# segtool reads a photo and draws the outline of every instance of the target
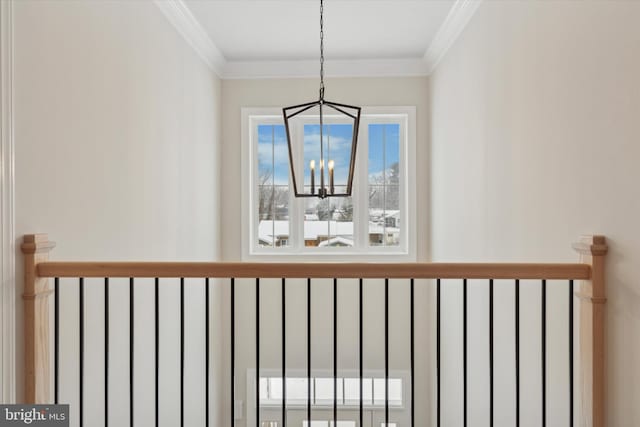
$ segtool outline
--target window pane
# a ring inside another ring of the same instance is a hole
[[[369,208],[375,212],[380,216],[385,212],[383,212],[385,205],[385,185],[370,185],[368,190],[369,196]]]
[[[374,392],[374,405],[385,405],[385,378],[374,378],[373,390]]]
[[[333,378],[315,378],[315,404],[318,405],[332,404],[334,399],[334,382]],[[343,387],[342,380],[338,377],[337,386],[337,399],[339,403],[342,403],[343,397]]]
[[[385,125],[381,124],[370,124],[368,128],[369,135],[368,148],[369,153],[368,166],[369,184],[384,184],[384,179],[383,172],[385,168],[384,159],[384,129]]]
[[[289,246],[289,174],[288,151],[284,127],[283,125],[258,125],[258,201],[257,205],[258,225],[258,245],[268,247]]]
[[[304,168],[304,180],[305,190],[310,192],[311,184],[311,166],[313,162],[314,180],[314,194],[317,193],[321,183],[320,179],[320,129],[319,125],[304,125],[304,160],[303,164]]]
[[[402,379],[396,378],[389,378],[389,402],[390,406],[402,406]]]
[[[267,186],[258,186],[258,217],[259,221],[266,220],[289,220],[289,196],[290,194],[288,186],[281,186],[267,185]]]
[[[385,187],[384,202],[384,206],[387,214],[391,214],[390,210],[391,211],[399,211],[400,207],[400,191],[398,185],[386,185]]]
[[[258,241],[261,246],[267,246],[280,247],[289,245],[289,204],[290,192],[288,186],[270,186],[258,186],[258,218],[259,222],[258,229]]]
[[[346,187],[348,184],[348,179],[351,154],[353,131],[353,124],[332,124],[327,126],[327,134],[326,156],[327,162],[333,161],[334,167],[334,182],[335,186]],[[338,189],[336,187],[335,192],[338,193]]]
[[[334,423],[332,420],[328,421],[319,421],[311,420],[311,427],[333,427]],[[356,427],[356,421],[347,421],[337,420],[337,427]],[[307,420],[303,420],[302,425],[304,427],[308,427],[309,425]]]
[[[260,221],[273,219],[273,195],[274,193],[272,185],[259,185],[258,188],[258,218]]]
[[[304,242],[304,246],[309,247],[317,247],[320,243],[329,239],[329,226],[330,210],[329,199],[322,199],[310,198],[305,200]]]
[[[399,156],[400,152],[399,147],[399,124],[386,124],[384,130],[384,157],[386,180],[386,184],[399,184]]]
[[[399,124],[371,124],[369,127],[369,139],[368,143],[369,151],[368,167],[369,183],[374,185],[385,184],[399,184],[399,157],[400,151],[399,128]]]
[[[289,185],[289,174],[290,168],[289,164],[288,149],[284,125],[274,125],[273,130],[274,160],[273,167],[274,183],[277,185]]]
[[[303,404],[307,402],[307,378],[287,378],[287,404]]]
[[[273,184],[273,172],[274,156],[273,135],[274,127],[271,125],[258,125],[258,177],[259,175],[258,185],[269,185]]]
[[[275,183],[277,185],[288,185],[289,167],[288,149],[284,125],[258,125],[258,165],[259,185],[263,185]]]
[[[363,378],[363,400],[364,404],[369,405],[373,404],[373,379],[371,378]]]
[[[369,237],[369,244],[372,246],[377,246],[384,245],[385,221],[385,212],[384,205],[385,189],[383,185],[369,186],[369,225],[368,229]]]
[[[344,198],[333,198],[319,199],[311,198],[305,200],[305,217],[304,230],[305,246],[310,247],[348,247],[353,246],[353,234],[354,230],[353,223],[353,204],[351,198]]]
[[[269,396],[268,396],[270,400],[282,400],[282,377],[270,377],[269,380]]]
[[[345,405],[358,405],[360,400],[360,382],[359,378],[345,378],[344,383],[344,389]],[[372,378],[363,378],[363,404],[369,407],[372,403]]]
[[[353,204],[352,197],[340,197],[338,198],[330,199],[333,211],[333,220],[340,222],[353,222]],[[346,191],[346,189],[341,189],[341,191]]]
[[[387,185],[385,189],[385,209],[384,213],[385,239],[385,246],[396,246],[400,244],[400,231],[401,225],[400,204],[399,197],[400,199],[399,186],[397,185]]]
[[[274,246],[273,231],[273,185],[262,186],[262,185],[258,187],[258,225],[259,223],[258,232],[258,241],[260,246]]]
[[[333,402],[333,379],[325,378],[315,378],[315,404],[327,404]]]
[[[400,207],[400,126],[396,124],[370,124],[369,129],[369,160],[368,168],[369,180],[369,246],[398,246],[400,242],[400,221],[402,214]]]
[[[289,205],[290,193],[288,185],[282,186],[274,186],[273,191],[273,201],[274,205],[273,210],[273,216],[275,220],[280,221],[285,221],[289,219]]]
[[[344,378],[344,396],[346,405],[354,405],[359,403],[360,393],[360,382],[358,378]]]
[[[398,378],[389,378],[389,406],[402,406],[402,379]],[[385,393],[386,383],[384,378],[374,378],[374,404],[378,406],[385,404]]]
[[[262,377],[260,377],[259,385],[260,391],[260,396],[264,396],[267,397],[268,395],[268,378]]]

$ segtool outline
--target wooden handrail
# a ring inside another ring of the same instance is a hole
[[[546,264],[524,263],[235,263],[213,262],[44,262],[37,265],[37,272],[40,277],[107,277],[192,278],[337,278],[377,278],[454,279],[458,278],[475,279],[507,279],[590,280],[592,270],[588,264]]]

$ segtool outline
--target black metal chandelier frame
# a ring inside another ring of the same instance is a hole
[[[351,196],[355,165],[357,146],[357,142],[361,111],[360,107],[325,100],[324,69],[324,22],[323,18],[324,6],[324,1],[320,0],[320,79],[319,100],[283,108],[283,112],[289,155],[290,168],[292,177],[295,197],[318,197],[322,199],[329,197],[346,197]],[[320,147],[320,186],[316,193],[314,184],[315,170],[312,169],[311,192],[307,194],[304,190],[304,177],[302,181],[301,192],[298,187],[296,178],[293,148],[289,120],[315,107],[319,107]],[[324,143],[323,135],[324,129],[324,111],[325,106],[353,120],[353,127],[349,170],[345,192],[336,193],[333,178],[333,170],[330,174],[328,186],[325,174]]]

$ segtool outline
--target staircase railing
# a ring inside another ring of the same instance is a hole
[[[410,287],[411,345],[408,350],[411,360],[411,415],[410,426],[414,426],[414,288],[416,280],[431,279],[426,286],[434,286],[436,319],[436,341],[433,345],[436,356],[436,389],[434,424],[442,425],[441,390],[441,288],[446,285],[445,279],[458,279],[463,287],[463,398],[464,426],[468,423],[467,381],[468,375],[468,287],[472,279],[484,279],[489,289],[489,413],[491,426],[494,418],[494,280],[511,280],[514,286],[515,379],[516,425],[520,423],[520,280],[539,280],[541,300],[541,418],[543,427],[547,422],[547,294],[548,280],[567,285],[568,351],[566,386],[569,394],[568,425],[601,427],[605,426],[605,260],[607,245],[604,236],[585,237],[573,247],[580,255],[580,263],[287,263],[71,262],[48,261],[49,253],[55,246],[45,234],[25,235],[22,246],[24,257],[24,284],[25,394],[27,403],[57,403],[59,399],[60,278],[75,278],[79,287],[79,425],[83,426],[85,310],[84,290],[86,277],[104,279],[105,305],[105,354],[109,348],[109,279],[129,278],[130,300],[131,381],[130,418],[133,426],[133,339],[134,284],[140,278],[152,278],[155,284],[156,348],[156,384],[155,415],[158,420],[158,288],[163,278],[180,279],[181,345],[181,418],[184,422],[184,278],[201,278],[206,290],[206,370],[205,425],[210,423],[209,404],[209,328],[210,318],[209,293],[210,279],[229,279],[231,309],[229,350],[231,359],[230,397],[235,395],[235,280],[243,278],[255,279],[256,311],[256,378],[260,378],[260,279],[277,278],[282,280],[282,373],[286,371],[284,310],[286,279],[306,279],[307,288],[308,374],[307,413],[311,421],[311,285],[313,279],[333,279],[333,368],[334,390],[333,417],[336,424],[338,405],[336,355],[337,316],[336,312],[338,281],[344,279],[359,279],[360,350],[360,422],[363,410],[362,375],[362,306],[363,284],[368,279],[384,279],[385,295],[385,425],[389,425],[389,319],[388,308],[390,279],[405,279]],[[286,427],[286,382],[283,377],[282,424]],[[255,386],[257,413],[255,425],[260,426],[260,386]],[[235,425],[234,399],[229,398],[230,416],[229,425]],[[105,380],[104,405],[108,409],[109,389]],[[109,358],[105,356],[105,378],[109,375]],[[110,411],[105,409],[106,426]]]

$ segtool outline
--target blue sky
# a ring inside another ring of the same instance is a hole
[[[289,172],[289,161],[285,130],[283,125],[259,125],[258,130],[258,163],[259,173],[274,171],[275,185],[287,185]],[[399,124],[369,124],[369,150],[368,169],[369,175],[379,174],[399,160]],[[335,186],[346,185],[351,148],[352,126],[344,124],[325,125],[324,146],[326,160],[333,159],[335,163]],[[319,125],[304,125],[305,138],[304,167],[305,185],[310,185],[310,171],[309,166],[310,160],[314,159],[316,163],[316,189],[320,183],[320,170]],[[366,142],[359,139],[359,144]],[[328,186],[328,170],[326,177]]]
[[[384,170],[389,169],[391,165],[399,161],[399,124],[371,124],[369,127],[369,150],[368,171],[370,176],[379,174]]]
[[[258,128],[258,166],[260,175],[265,171],[275,171],[274,176],[276,185],[288,185],[289,166],[288,149],[284,125],[260,125]],[[270,180],[269,184],[273,183]]]

